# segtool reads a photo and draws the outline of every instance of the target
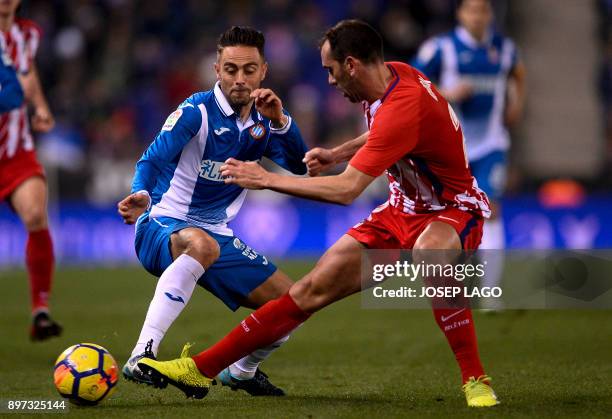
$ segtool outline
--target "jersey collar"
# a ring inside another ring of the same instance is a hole
[[[213,90],[216,103],[222,112],[226,116],[230,116],[235,114],[235,112],[227,100],[220,87],[220,83],[216,82]],[[251,119],[261,121],[263,118],[260,113],[256,111],[254,106],[252,106],[250,114],[251,115]]]
[[[385,100],[390,93],[397,85],[400,79],[400,77],[396,70],[390,63],[385,63],[395,78],[390,82],[385,91],[382,97],[370,104],[366,101],[362,101],[366,117],[369,128],[376,112]]]
[[[219,81],[214,86],[214,94],[216,103],[221,111],[225,116],[230,116],[234,114],[234,111],[228,102],[225,96],[221,90]]]
[[[473,37],[466,28],[462,26],[458,26],[455,31],[457,38],[463,43],[467,46],[473,49],[479,48],[483,46],[487,46],[491,44],[492,38],[492,32],[489,28],[486,33],[483,42],[480,42]]]

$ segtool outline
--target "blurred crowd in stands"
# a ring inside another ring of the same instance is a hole
[[[317,41],[328,26],[343,18],[354,17],[368,21],[381,31],[385,41],[387,58],[408,61],[425,38],[451,28],[454,23],[454,0],[349,0],[345,1],[305,0],[211,1],[187,0],[24,0],[19,14],[37,22],[44,32],[37,60],[42,81],[58,124],[52,132],[38,139],[39,157],[50,170],[51,182],[59,186],[60,197],[68,199],[87,199],[104,204],[115,201],[128,191],[135,162],[154,137],[168,114],[185,98],[194,92],[209,89],[215,81],[214,68],[217,35],[233,24],[250,25],[264,31],[267,40],[266,53],[270,68],[266,85],[275,89],[298,122],[309,145],[331,146],[365,130],[365,126],[359,106],[350,106],[343,97],[327,86],[327,74],[321,69]],[[606,16],[601,32],[603,47],[607,53],[600,82],[605,86],[603,100],[608,120],[608,136],[612,148],[612,48],[610,29],[611,0],[600,0],[601,16]],[[499,26],[505,24],[506,0],[493,1]]]
[[[602,117],[607,146],[607,157],[608,167],[606,173],[608,180],[607,185],[612,185],[612,152],[612,0],[597,0],[598,5],[599,27],[598,33],[600,42],[600,52],[601,61],[598,87],[602,108]]]

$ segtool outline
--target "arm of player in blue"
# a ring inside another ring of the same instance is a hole
[[[151,194],[161,170],[168,164],[176,160],[180,154],[184,146],[199,132],[202,120],[202,116],[200,110],[191,104],[187,104],[180,107],[168,117],[162,129],[137,163],[135,175],[132,184],[132,193],[143,190],[147,191]]]
[[[279,131],[271,130],[270,138],[266,149],[264,155],[285,169],[290,171],[295,174],[301,175],[306,174],[307,170],[306,165],[302,161],[308,149],[303,139],[297,124],[291,117],[289,122],[289,126],[284,129]],[[284,111],[285,115],[290,116],[287,112]]]
[[[24,100],[24,93],[15,71],[13,67],[9,65],[5,65],[1,60],[0,71],[0,113],[5,113],[21,106]]]
[[[423,44],[410,64],[424,74],[430,79],[436,83],[439,82],[442,64],[442,53],[438,40],[434,38],[428,40]]]

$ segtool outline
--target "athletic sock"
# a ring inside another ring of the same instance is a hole
[[[450,346],[455,355],[457,361],[461,370],[463,383],[467,382],[471,376],[477,378],[484,374],[479,355],[477,341],[474,324],[470,307],[457,308],[433,308],[435,320],[442,331],[445,335]]]
[[[258,349],[229,366],[229,370],[232,377],[242,380],[247,380],[253,378],[261,362],[268,358],[273,352],[289,339],[290,335],[287,335],[270,345],[260,349]]]
[[[183,310],[189,301],[199,278],[204,274],[205,270],[199,262],[187,254],[182,254],[163,272],[158,281],[154,296],[150,304],[139,338],[131,356],[142,354],[148,342],[153,339],[152,348],[153,354],[157,356],[159,344],[171,325]]]
[[[51,288],[54,263],[53,245],[51,237],[47,228],[39,231],[29,232],[26,247],[26,264],[29,276],[32,314],[42,311],[48,311],[48,299]]]
[[[194,356],[193,358],[198,368],[206,377],[213,378],[231,364],[258,349],[270,345],[288,334],[309,318],[310,314],[299,308],[288,293],[280,298],[270,301],[248,316],[242,322],[220,341],[208,349]]]

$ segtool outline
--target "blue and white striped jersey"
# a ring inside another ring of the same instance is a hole
[[[253,107],[248,121],[244,124],[235,113],[217,84],[213,90],[194,94],[183,102],[167,119],[160,132],[138,162],[131,192],[146,190],[150,194],[152,201],[149,217],[167,216],[185,221],[219,234],[232,235],[227,223],[234,218],[242,205],[247,191],[239,186],[224,183],[219,170],[224,161],[231,157],[244,161],[256,161],[266,156],[284,168],[296,174],[306,174],[306,167],[302,160],[307,149],[296,123],[289,117],[289,123],[281,130],[271,129],[269,120],[261,116]]]
[[[497,33],[490,33],[485,42],[479,44],[464,27],[459,26],[453,31],[430,39],[422,45],[412,65],[424,73],[443,89],[453,88],[459,81],[467,81],[473,88],[473,95],[459,104],[453,104],[460,120],[466,140],[466,146],[469,160],[473,161],[497,150],[507,150],[509,146],[509,135],[504,125],[504,111],[508,77],[518,60],[515,44],[509,39]]]

